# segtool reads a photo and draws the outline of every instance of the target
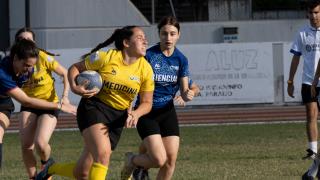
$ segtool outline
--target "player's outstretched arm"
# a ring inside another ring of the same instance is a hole
[[[21,89],[17,87],[7,92],[8,95],[16,100],[24,106],[29,107],[31,107],[39,109],[44,109],[61,110],[67,113],[76,114],[76,107],[70,104],[62,104],[50,102],[43,100],[35,98],[30,97],[25,94]]]

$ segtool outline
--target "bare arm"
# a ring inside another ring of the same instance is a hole
[[[297,70],[299,64],[300,56],[298,56],[294,55],[292,58],[290,69],[289,75],[289,79],[288,80],[293,82],[295,74]]]
[[[298,67],[300,58],[300,56],[298,56],[294,55],[292,58],[291,66],[290,67],[289,78],[287,82],[288,86],[287,87],[287,92],[290,97],[294,98],[294,94],[293,96],[294,90],[294,83],[293,85],[294,80],[294,76]]]
[[[30,97],[25,94],[21,89],[17,87],[7,92],[7,96],[8,95],[16,100],[24,106],[29,107],[31,107],[39,109],[44,109],[61,110],[68,113],[76,114],[76,107],[72,106],[74,105],[66,104],[62,104],[50,102],[43,100],[35,98]]]
[[[128,118],[125,125],[126,128],[131,127],[135,127],[140,117],[150,112],[152,107],[153,97],[153,91],[149,92],[142,92],[138,95],[140,95],[140,103],[137,109],[133,111],[131,110],[128,111]]]
[[[68,78],[71,90],[76,94],[77,94],[86,98],[92,97],[93,96],[98,93],[97,91],[93,89],[94,90],[86,90],[85,88],[86,84],[78,85],[76,84],[75,79],[76,77],[79,73],[84,71],[87,70],[85,66],[85,62],[83,61],[76,63],[71,66],[68,71]]]
[[[182,99],[186,102],[190,101],[192,100],[194,96],[194,92],[189,89],[189,78],[187,77],[182,77],[184,78],[180,78],[180,92]]]
[[[56,74],[57,74],[63,78],[64,90],[63,88],[62,99],[62,103],[69,103],[68,95],[69,91],[69,83],[67,74],[67,70],[63,67],[64,66],[58,65],[56,69],[54,70]]]

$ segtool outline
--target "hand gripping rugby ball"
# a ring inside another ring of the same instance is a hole
[[[89,81],[89,82],[86,88],[88,90],[97,89],[99,91],[101,90],[103,83],[102,79],[99,73],[95,71],[89,70],[79,73],[76,77],[76,85],[83,84],[87,81]]]

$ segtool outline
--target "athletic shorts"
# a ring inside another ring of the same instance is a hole
[[[110,107],[98,99],[98,98],[93,97],[91,98],[82,98],[79,104],[77,111],[77,121],[80,132],[89,127],[96,124],[101,123],[105,124],[108,128],[108,131],[111,145],[111,149],[114,150],[116,147],[120,138],[124,125],[128,116],[127,114],[127,110],[117,110],[111,107]]]
[[[304,104],[307,103],[314,102],[318,102],[318,97],[320,89],[320,87],[317,87],[316,90],[316,97],[312,98],[311,95],[311,85],[303,84],[302,85],[301,92],[302,100]]]
[[[42,116],[40,115],[47,114],[52,115],[56,117],[58,120],[58,116],[60,111],[58,110],[50,110],[38,109],[29,107],[21,106],[20,112],[25,111],[33,113],[37,115],[38,116]]]
[[[12,101],[11,97],[3,97],[1,98],[0,99],[0,112],[4,114],[8,117],[9,120],[10,118],[10,117],[15,108],[14,105],[13,101]]]
[[[143,139],[151,135],[158,134],[159,134],[163,137],[172,136],[179,136],[179,128],[177,116],[173,102],[170,103],[170,104],[162,108],[156,109],[152,109],[150,113],[141,117],[140,118],[137,124],[137,129],[139,134],[142,140]]]

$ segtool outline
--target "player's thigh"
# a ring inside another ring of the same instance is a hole
[[[166,151],[167,157],[169,161],[176,161],[179,149],[180,140],[179,136],[166,136],[168,137],[163,137],[162,140]]]
[[[4,113],[0,112],[0,124],[1,128],[5,129],[9,127],[10,123],[9,117]]]
[[[153,159],[166,159],[166,151],[160,134],[152,134],[154,135],[150,135],[144,138],[143,143],[145,147],[146,148],[149,155]]]
[[[37,115],[27,111],[23,111],[19,113],[19,133],[21,144],[24,148],[24,146],[29,146],[33,145],[35,133],[36,133],[37,121]]]
[[[36,137],[36,141],[41,142],[49,142],[50,138],[51,138],[52,134],[53,133],[57,123],[57,119],[56,116],[49,114],[43,114],[39,116],[37,120],[37,124]]]
[[[95,161],[97,161],[97,157],[102,154],[110,155],[111,153],[111,146],[109,138],[108,127],[101,123],[97,123],[99,124],[95,124],[83,130],[82,133],[84,139],[85,145],[90,153],[91,153]]]

